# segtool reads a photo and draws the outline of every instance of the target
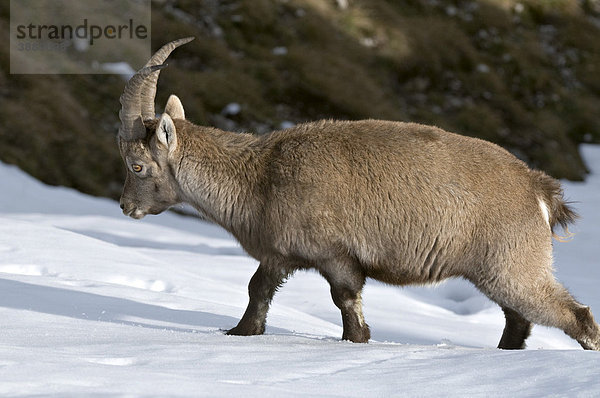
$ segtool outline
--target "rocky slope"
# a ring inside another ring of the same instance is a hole
[[[497,142],[531,164],[560,178],[583,179],[587,171],[576,146],[582,142],[600,142],[600,7],[597,1],[553,0],[525,0],[450,1],[430,0],[391,1],[381,0],[241,0],[219,1],[165,0],[152,2],[152,50],[173,39],[191,35],[198,40],[175,51],[159,83],[156,109],[161,109],[170,93],[179,94],[192,121],[217,127],[261,133],[302,121],[324,118],[354,119],[375,118],[422,122]],[[90,194],[118,197],[124,173],[114,139],[118,124],[119,97],[125,81],[118,75],[9,75],[9,53],[7,40],[0,47],[0,160],[14,164],[47,183],[74,187]],[[0,7],[0,33],[9,36],[9,1],[2,0]]]

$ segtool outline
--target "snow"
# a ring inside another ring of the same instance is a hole
[[[599,396],[600,353],[582,351],[577,344],[558,330],[536,326],[525,351],[503,351],[495,349],[504,325],[501,310],[464,281],[453,280],[433,288],[397,288],[369,281],[363,295],[366,319],[371,327],[373,341],[366,345],[339,341],[342,332],[340,314],[330,299],[327,283],[315,273],[298,273],[276,294],[265,335],[249,337],[225,336],[222,331],[236,325],[247,304],[247,284],[257,265],[227,233],[215,226],[170,213],[137,221],[124,217],[115,201],[86,196],[66,188],[44,186],[14,167],[0,164],[0,346],[0,395],[41,395],[222,396],[241,395],[249,397],[280,396],[356,397],[377,396]],[[571,242],[555,244],[557,276],[578,298],[600,315],[600,295],[596,286],[600,277],[598,237],[600,233],[600,147],[586,145],[582,150],[592,172],[586,183],[564,183],[568,199],[573,200],[582,216]]]
[[[103,63],[100,65],[103,70],[109,73],[121,75],[122,78],[128,81],[136,72],[128,63],[124,62],[115,62],[113,63]]]
[[[226,115],[236,115],[240,113],[241,109],[241,105],[235,102],[233,102],[226,105],[221,112],[221,114]]]
[[[280,56],[287,55],[288,51],[287,47],[283,46],[277,46],[279,47],[274,47],[272,50],[272,54]]]

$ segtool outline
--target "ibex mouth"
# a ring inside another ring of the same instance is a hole
[[[143,217],[147,214],[143,212],[136,208],[128,211],[124,211],[124,213],[125,215],[138,220],[143,218]]]

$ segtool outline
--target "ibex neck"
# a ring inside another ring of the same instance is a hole
[[[176,178],[180,186],[184,200],[194,206],[210,220],[222,226],[239,239],[252,224],[257,210],[261,205],[256,202],[260,196],[253,193],[258,189],[259,180],[260,152],[259,138],[249,134],[242,134],[222,131],[217,129],[200,127],[188,124],[181,135],[180,162],[175,168]]]

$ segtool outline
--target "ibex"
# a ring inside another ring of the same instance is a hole
[[[373,120],[353,121],[319,121],[261,135],[227,132],[214,128],[197,126],[186,120],[181,102],[174,94],[168,99],[164,113],[156,119],[154,104],[158,76],[167,57],[175,48],[194,39],[186,38],[166,44],[128,81],[121,97],[119,148],[128,173],[120,203],[123,213],[138,220],[148,214],[157,214],[178,203],[189,203],[208,219],[222,226],[237,239],[245,251],[261,263],[249,283],[249,305],[237,326],[227,332],[231,335],[256,335],[264,333],[267,313],[275,291],[298,269],[316,269],[329,283],[334,304],[341,310],[344,340],[367,343],[371,334],[362,314],[361,291],[367,277],[393,285],[424,284],[460,277],[472,282],[481,292],[501,306],[507,320],[498,348],[523,349],[533,323],[560,328],[587,349],[600,350],[600,329],[588,308],[577,302],[552,275],[552,238],[555,225],[568,226],[577,216],[566,203],[559,182],[540,171],[532,170],[510,153],[490,142],[458,135],[420,124]]]

